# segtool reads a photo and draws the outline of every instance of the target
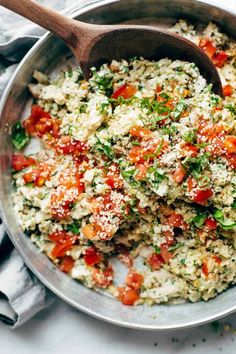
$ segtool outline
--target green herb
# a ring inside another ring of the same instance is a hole
[[[87,108],[87,104],[85,103],[83,104],[79,107],[79,112],[82,113],[86,113]]]
[[[181,259],[180,262],[180,264],[184,265],[186,261],[186,259]]]
[[[229,105],[231,104],[225,106],[225,108],[229,110],[235,118],[236,116],[236,106],[234,105]]]
[[[232,209],[236,209],[236,201],[234,201],[232,205],[231,204]]]
[[[203,178],[202,177],[202,171],[209,163],[208,155],[206,153],[199,157],[188,157],[184,160],[183,164],[186,169],[188,169],[190,174],[192,174],[195,179]]]
[[[30,139],[30,138],[26,131],[22,125],[21,122],[18,121],[14,126],[12,130],[12,141],[14,146],[17,150],[21,150],[22,149],[29,143]]]
[[[186,100],[181,99],[177,104],[175,107],[174,112],[172,114],[173,117],[176,121],[186,109],[188,106],[185,101]]]
[[[158,247],[154,245],[153,246],[154,248],[156,253],[159,254],[161,253],[161,249]]]
[[[99,110],[101,114],[106,115],[107,114],[107,110],[109,107],[109,102],[103,102],[102,104],[101,102],[100,109]]]
[[[184,141],[188,142],[189,143],[193,143],[193,145],[196,141],[197,137],[195,131],[190,131],[186,133],[183,136]]]
[[[201,228],[204,224],[207,217],[207,214],[203,213],[201,213],[197,215],[191,220],[191,224],[192,222],[196,227]]]
[[[133,170],[125,170],[121,171],[121,174],[123,178],[128,179],[131,177],[133,177],[134,173],[135,173],[135,169],[131,169]]]
[[[107,96],[111,96],[111,95],[113,92],[112,75],[111,77],[108,73],[104,75],[99,75],[96,71],[96,69],[91,69],[93,76],[91,80],[97,85],[100,90],[104,92]]]
[[[184,243],[179,242],[174,245],[170,247],[169,247],[168,251],[172,252],[184,246]]]
[[[220,225],[224,230],[230,230],[236,227],[236,222],[229,218],[225,218],[225,216],[222,211],[218,210],[216,210],[214,214],[214,217],[215,219]]]
[[[79,234],[80,230],[80,223],[76,222],[71,223],[73,224],[66,225],[66,230],[72,232],[74,234]]]
[[[164,139],[162,139],[159,145],[154,153],[145,155],[144,158],[146,160],[148,160],[150,158],[154,158],[160,153],[164,143]]]
[[[107,140],[104,142],[103,142],[99,139],[97,135],[95,135],[98,141],[97,142],[92,148],[91,151],[93,151],[95,150],[100,153],[105,155],[110,158],[109,159],[113,160],[115,159],[115,155],[113,150],[112,147],[112,142],[111,140]]]
[[[132,143],[131,141],[132,145],[136,146],[140,146],[142,144],[140,142],[136,141],[132,141]]]

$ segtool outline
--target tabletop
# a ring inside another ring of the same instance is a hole
[[[123,353],[136,354],[173,354],[199,354],[203,352],[210,354],[232,354],[235,352],[236,332],[236,315],[232,315],[206,325],[186,330],[166,332],[153,332],[132,330],[115,326],[90,317],[76,310],[58,299],[50,308],[46,309],[33,318],[31,321],[14,331],[12,331],[0,323],[0,353],[3,354],[64,354],[65,351],[71,354],[76,353],[83,354],[87,353],[104,354],[119,354]],[[236,0],[226,0],[223,5],[236,11]],[[208,0],[208,3],[221,4],[223,0]]]

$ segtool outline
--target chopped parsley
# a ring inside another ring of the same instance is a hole
[[[12,141],[14,146],[17,150],[21,150],[22,149],[29,143],[30,139],[30,138],[24,127],[22,126],[21,122],[18,121],[13,127],[12,132]]]

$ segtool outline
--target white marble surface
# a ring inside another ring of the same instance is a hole
[[[28,323],[19,329],[12,331],[0,323],[0,354],[60,354],[64,353],[93,354],[161,354],[199,354],[203,352],[207,354],[235,354],[236,335],[233,330],[236,325],[236,315],[229,316],[219,321],[214,325],[211,324],[183,331],[163,333],[131,330],[114,326],[89,317],[83,314],[64,303],[59,299],[52,307],[43,311]],[[225,0],[224,5],[236,11],[236,0]],[[209,3],[216,3],[221,4],[223,0],[208,0]],[[232,327],[228,331],[226,325],[230,325]]]

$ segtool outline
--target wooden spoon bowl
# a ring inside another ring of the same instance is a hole
[[[153,59],[157,60],[162,58],[177,59],[195,63],[206,80],[213,85],[213,91],[223,97],[223,92],[220,78],[217,70],[212,62],[202,49],[190,41],[171,32],[156,27],[146,26],[124,25],[96,25],[88,24],[68,18],[54,11],[36,3],[30,0],[0,0],[1,5],[23,16],[58,35],[70,48],[78,60],[86,78],[90,77],[90,68],[113,60],[128,59],[132,57],[143,57],[146,59]]]

